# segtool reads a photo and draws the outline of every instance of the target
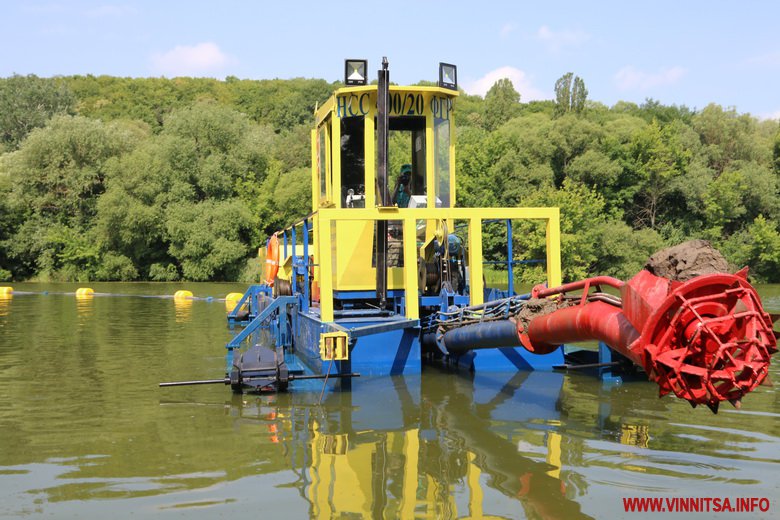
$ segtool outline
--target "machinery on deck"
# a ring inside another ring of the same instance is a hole
[[[227,344],[227,377],[219,382],[231,383],[234,388],[263,388],[252,371],[261,354],[236,358],[233,353],[260,330],[270,339],[266,343],[275,389],[284,388],[293,374],[344,376],[341,384],[351,384],[350,375],[375,376],[419,373],[424,359],[480,372],[515,372],[519,370],[548,370],[565,363],[563,344],[593,340],[602,342],[603,355],[596,366],[611,365],[609,355],[628,360],[659,384],[661,395],[671,392],[695,405],[705,404],[715,411],[723,399],[738,405],[742,397],[766,379],[770,356],[777,348],[771,320],[743,271],[736,274],[714,273],[679,282],[642,271],[628,282],[602,277],[561,285],[558,208],[456,208],[454,102],[458,95],[455,66],[441,63],[438,86],[390,86],[388,63],[384,60],[375,85],[369,85],[365,60],[346,60],[345,85],[315,111],[315,127],[311,132],[312,186],[311,213],[270,238],[266,250],[266,282],[250,288],[227,317],[244,328]],[[547,283],[526,295],[514,294],[512,221],[533,219],[545,222]],[[507,291],[484,288],[482,246],[483,225],[489,221],[506,224]],[[601,292],[601,285],[613,288],[613,293]]]

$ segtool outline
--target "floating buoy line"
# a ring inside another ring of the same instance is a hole
[[[48,291],[17,291],[9,286],[2,286],[0,289],[0,299],[9,299],[15,296],[46,295],[74,296],[78,299],[86,299],[96,297],[132,297],[139,298],[172,299],[177,302],[188,301],[225,302],[226,308],[229,311],[233,310],[243,295],[242,293],[229,293],[223,298],[208,296],[203,297],[195,296],[190,290],[178,290],[172,295],[153,295],[118,293],[109,293],[97,292],[93,289],[89,287],[81,287],[72,292]]]

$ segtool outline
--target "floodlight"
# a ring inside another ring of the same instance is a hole
[[[457,68],[454,64],[440,63],[439,66],[439,86],[447,89],[457,90]]]
[[[347,59],[345,62],[345,76],[344,83],[349,86],[358,85],[367,85],[367,60],[351,59]]]

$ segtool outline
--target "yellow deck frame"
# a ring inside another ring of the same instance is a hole
[[[322,322],[333,322],[334,262],[347,262],[332,240],[332,231],[337,222],[356,221],[398,220],[403,222],[403,255],[405,268],[400,268],[403,291],[416,297],[406,299],[406,319],[419,319],[417,264],[418,253],[416,237],[416,221],[421,220],[432,221],[445,219],[449,221],[464,220],[468,222],[468,262],[470,270],[470,305],[483,304],[482,235],[482,223],[486,220],[508,219],[513,220],[530,219],[546,221],[546,248],[547,282],[550,287],[561,285],[560,238],[560,216],[558,208],[426,208],[404,209],[393,207],[349,209],[322,208],[313,217],[315,232],[316,256],[319,264],[320,306]]]

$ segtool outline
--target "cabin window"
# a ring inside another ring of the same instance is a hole
[[[327,128],[324,124],[318,129],[317,146],[318,150],[317,151],[318,162],[317,167],[320,186],[320,201],[326,200],[327,196],[327,151],[328,147]]]
[[[434,129],[435,171],[435,184],[437,197],[441,202],[441,207],[451,207],[450,172],[451,167],[450,160],[450,146],[451,142],[450,135],[450,123],[448,119],[442,119],[436,118],[434,121]]]
[[[408,188],[409,201],[405,207],[416,207],[425,206],[424,202],[426,193],[426,165],[425,118],[418,116],[389,117],[388,164],[388,190],[391,197],[391,203],[397,203],[402,166],[408,164],[412,166],[412,171]],[[401,198],[405,203],[405,198]]]
[[[341,199],[341,207],[348,208],[365,208],[365,121],[363,117],[346,117],[341,119]]]

